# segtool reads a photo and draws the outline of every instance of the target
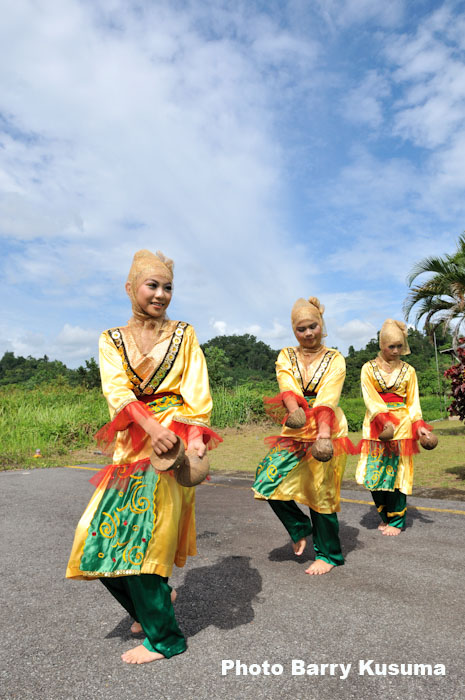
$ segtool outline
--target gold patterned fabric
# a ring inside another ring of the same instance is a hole
[[[291,471],[284,478],[279,480],[276,488],[268,498],[272,500],[288,501],[292,500],[308,506],[317,513],[328,514],[340,511],[340,487],[346,461],[346,454],[342,451],[335,451],[335,455],[329,462],[323,463],[313,458],[307,444],[315,441],[319,431],[313,413],[304,428],[294,429],[283,426],[280,437],[302,442],[303,449]],[[276,364],[277,379],[281,393],[290,391],[299,396],[304,396],[304,391],[310,389],[315,396],[312,408],[327,407],[335,413],[335,427],[331,435],[332,440],[345,439],[348,433],[347,422],[341,408],[338,405],[345,377],[345,361],[342,355],[336,350],[324,348],[323,356],[318,357],[307,369],[299,360],[299,348],[284,348],[279,354]],[[253,495],[260,500],[266,498],[256,489]],[[259,480],[260,467],[256,472]]]
[[[212,405],[206,363],[192,326],[172,321],[171,334],[155,344],[150,353],[143,355],[135,343],[129,326],[117,329],[118,335],[114,338],[115,328],[103,333],[99,340],[100,366],[103,392],[107,400],[112,418],[131,402],[137,401],[136,390],[149,398],[154,392],[181,397],[163,401],[163,410],[157,413],[157,421],[168,427],[172,421],[208,427]],[[184,566],[187,556],[196,554],[195,535],[195,489],[180,486],[169,471],[154,476],[148,469],[133,471],[131,479],[138,479],[137,483],[145,487],[144,494],[150,504],[153,521],[147,521],[151,532],[145,538],[143,558],[135,564],[125,565],[127,557],[121,550],[121,567],[112,572],[92,571],[82,567],[83,554],[93,546],[91,538],[99,538],[104,518],[118,524],[118,533],[115,529],[115,551],[125,540],[124,520],[118,510],[123,503],[129,516],[132,507],[129,492],[107,489],[111,471],[96,490],[78,525],[66,575],[71,578],[94,578],[98,576],[115,576],[142,573],[153,573],[166,577],[171,575],[173,564]],[[113,457],[113,464],[126,465],[147,461],[152,449],[149,436],[136,453],[128,430],[118,432]],[[102,521],[96,522],[96,515],[102,510]],[[115,566],[119,566],[118,558],[115,554]],[[96,560],[89,555],[89,561]]]
[[[182,396],[183,405],[166,410],[159,419],[162,425],[168,426],[172,420],[192,425],[209,426],[212,405],[205,359],[192,326],[182,322],[171,322],[172,334],[156,344],[148,355],[142,354],[133,339],[130,327],[117,328],[121,341],[121,347],[117,348],[111,335],[114,329],[102,334],[99,341],[101,371],[103,392],[107,400],[112,418],[130,402],[137,400],[139,395],[150,396],[155,393],[168,392]],[[149,456],[152,451],[148,437],[142,453],[133,453],[130,435],[126,431],[118,435],[114,456],[114,463],[129,462]],[[175,352],[169,350],[174,346]]]
[[[362,451],[356,470],[356,479],[359,484],[365,484],[367,472],[367,463],[370,459],[370,452],[376,451],[376,442],[381,450],[382,444],[379,440],[373,440],[371,433],[371,423],[381,414],[392,413],[399,422],[394,427],[394,436],[393,441],[400,441],[397,451],[399,457],[394,484],[390,485],[389,490],[398,489],[403,493],[408,495],[412,492],[413,478],[413,449],[411,448],[414,438],[412,426],[415,422],[423,420],[419,397],[418,383],[415,369],[407,363],[402,362],[399,367],[390,373],[383,371],[375,361],[368,361],[362,368],[361,375],[361,386],[366,409],[362,432],[362,437],[366,445],[372,443],[372,447]],[[386,403],[381,396],[382,393],[387,394],[395,394],[400,399],[396,402]],[[409,449],[402,449],[404,444]]]
[[[286,348],[280,351],[276,364],[277,378],[280,392],[291,391],[295,394],[303,396],[305,391],[317,394],[313,403],[313,408],[326,407],[334,411],[338,429],[331,435],[332,439],[346,437],[348,433],[347,421],[342,410],[338,405],[346,373],[344,357],[336,350],[324,348],[323,355],[319,357],[306,368],[298,358],[299,348]],[[311,418],[307,425],[300,429],[292,429],[284,426],[280,435],[298,440],[315,441],[318,431],[315,420]]]

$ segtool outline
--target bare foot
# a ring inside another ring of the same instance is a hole
[[[303,552],[306,546],[306,538],[303,538],[296,542],[293,542],[293,547],[294,553],[298,556],[300,556]]]
[[[305,572],[310,575],[320,575],[328,573],[335,566],[325,561],[320,559],[316,559]]]
[[[134,664],[139,664],[148,663],[157,660],[166,658],[161,654],[157,652],[153,652],[149,651],[146,647],[141,644],[134,648],[126,652],[121,656],[122,660],[127,663]]]
[[[396,536],[400,534],[401,530],[402,529],[389,525],[388,525],[383,529],[382,534],[388,536]]]
[[[138,621],[134,621],[130,628],[131,633],[135,635],[143,633],[143,630],[141,625]],[[171,592],[171,602],[174,603],[177,597],[177,593],[175,589],[174,588]]]
[[[378,525],[378,530],[384,531],[383,530],[387,527],[387,523],[382,522],[382,523]]]

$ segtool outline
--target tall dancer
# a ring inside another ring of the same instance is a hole
[[[195,459],[203,460],[206,449],[221,440],[208,426],[212,406],[206,364],[193,328],[188,323],[169,320],[166,315],[173,291],[173,262],[162,255],[143,250],[135,254],[125,288],[132,302],[133,315],[126,326],[111,329],[102,333],[99,343],[100,365],[103,392],[107,400],[112,420],[98,434],[107,443],[116,438],[112,464],[102,470],[95,482],[97,488],[78,524],[66,576],[77,579],[99,579],[141,627],[146,636],[144,642],[121,656],[125,662],[139,664],[170,657],[186,650],[186,643],[175,618],[168,581],[173,565],[184,566],[187,556],[196,554],[194,505],[195,489],[179,485],[172,471],[158,471],[150,464],[153,453],[160,458],[173,449],[180,438]]]

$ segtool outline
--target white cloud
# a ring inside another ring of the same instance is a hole
[[[20,326],[10,324],[0,327],[1,340],[0,345],[0,354],[10,350],[18,356],[26,356],[40,357],[45,355],[51,360],[60,359],[69,366],[76,366],[83,363],[91,357],[98,358],[98,343],[99,331],[65,324],[58,334],[54,336],[39,332],[24,332]]]
[[[404,14],[404,4],[403,0],[391,0],[387,2],[384,0],[317,0],[317,3],[323,16],[331,25],[344,26],[350,26],[354,24],[363,24],[372,22],[383,27],[389,27],[396,26],[401,20]]]
[[[211,325],[216,334],[221,335],[226,335],[226,333],[227,325],[225,321],[211,321]]]
[[[0,42],[9,62],[0,66],[0,234],[4,243],[0,289],[15,323],[4,323],[17,348],[31,348],[27,332],[44,338],[44,349],[69,359],[73,352],[94,354],[91,328],[106,328],[123,322],[131,315],[123,284],[135,249],[160,249],[175,260],[175,292],[169,316],[193,322],[202,342],[215,333],[251,333],[273,345],[293,342],[288,316],[295,298],[314,292],[326,303],[328,327],[336,329],[355,319],[377,325],[383,315],[396,315],[406,293],[404,279],[412,264],[425,255],[451,249],[465,217],[464,176],[464,20],[450,2],[435,12],[421,15],[401,0],[332,0],[316,5],[240,2],[137,3],[124,0],[49,3],[44,0],[19,0],[5,9],[0,27]]]
[[[177,11],[168,2],[141,7],[138,14],[130,3],[84,4],[71,0],[55,5],[19,0],[3,18],[0,40],[10,65],[0,70],[3,103],[6,107],[0,159],[4,169],[4,191],[0,198],[0,234],[15,242],[5,266],[10,285],[27,276],[30,284],[40,285],[43,298],[62,298],[64,306],[105,304],[117,279],[122,289],[133,252],[141,247],[160,248],[176,260],[175,312],[199,326],[200,335],[205,335],[204,315],[210,316],[213,307],[234,308],[230,323],[238,325],[244,308],[248,308],[249,325],[256,326],[255,318],[265,319],[268,306],[261,293],[271,279],[284,278],[284,290],[268,292],[278,308],[285,308],[295,282],[304,284],[306,269],[278,215],[282,186],[283,151],[273,134],[272,108],[282,89],[290,90],[292,81],[310,76],[319,48],[314,40],[294,36],[276,21],[245,6],[204,10],[195,3]],[[217,38],[207,37],[209,25],[218,32]]]
[[[355,123],[369,126],[373,128],[379,127],[383,121],[383,99],[389,96],[390,92],[388,81],[377,71],[372,70],[367,72],[360,84],[356,87],[350,90],[342,100],[341,109],[346,119]]]
[[[354,319],[335,329],[335,335],[350,345],[352,345],[356,348],[364,347],[371,339],[376,338],[377,332],[377,328],[372,323],[359,319]]]
[[[84,329],[78,326],[73,326],[69,324],[65,324],[56,338],[54,343],[56,355],[63,355],[70,359],[95,357],[97,353],[98,338],[101,332],[89,329]]]
[[[275,318],[271,327],[264,327],[258,324],[253,324],[241,326],[233,326],[224,321],[214,320],[209,321],[211,326],[218,335],[236,335],[251,334],[273,346],[278,341],[289,341],[292,335],[292,329],[289,321],[289,327],[286,327]]]
[[[434,148],[446,143],[465,123],[465,75],[463,57],[463,36],[453,28],[457,21],[464,28],[463,16],[454,16],[451,5],[446,4],[421,22],[414,37],[409,34],[403,34],[388,40],[385,49],[388,59],[396,68],[392,79],[403,92],[397,102],[394,123],[394,133],[411,140],[417,145],[428,148]]]

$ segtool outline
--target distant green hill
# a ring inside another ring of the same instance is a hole
[[[275,361],[279,352],[249,333],[241,335],[217,336],[202,345],[209,369],[211,383],[213,387],[220,386],[230,387],[245,384],[253,384],[257,391],[263,390],[266,394],[277,388],[275,381]],[[15,356],[13,352],[5,352],[0,361],[0,386],[15,385],[25,385],[32,388],[42,384],[52,384],[61,383],[88,388],[100,387],[100,380],[98,366],[94,358],[87,360],[84,365],[72,370],[58,360],[51,360],[46,356],[39,358]],[[438,353],[441,392],[438,391],[438,375],[434,350],[434,346],[425,334],[417,330],[409,329],[409,342],[412,354],[404,358],[417,369],[421,395],[431,395],[448,392],[449,386],[442,373],[451,365],[450,356]],[[360,371],[363,364],[378,354],[378,340],[373,338],[362,350],[355,350],[351,345],[346,358],[347,372],[343,395],[347,397],[360,397]],[[450,337],[438,338],[438,350],[450,347],[451,343]]]

